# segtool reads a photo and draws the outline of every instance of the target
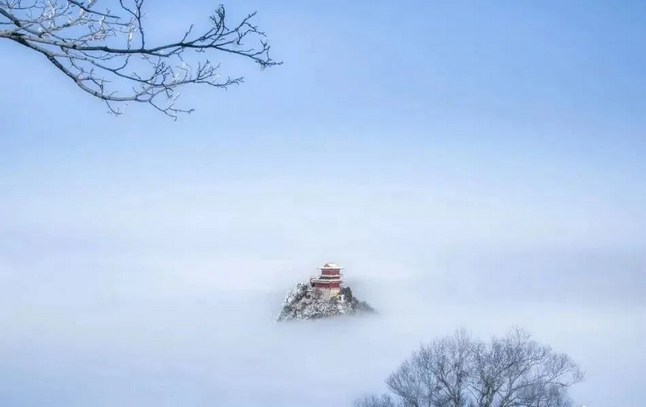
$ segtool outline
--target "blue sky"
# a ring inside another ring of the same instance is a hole
[[[270,34],[276,56],[286,64],[263,72],[234,60],[226,60],[222,73],[245,74],[248,83],[224,92],[207,89],[186,90],[184,102],[198,111],[173,123],[146,107],[130,106],[126,116],[109,117],[101,103],[85,96],[37,56],[10,44],[4,44],[5,96],[2,100],[2,123],[0,180],[6,193],[4,220],[18,228],[21,222],[46,226],[67,215],[70,223],[82,207],[91,220],[103,218],[82,200],[88,199],[110,207],[111,198],[179,189],[217,189],[224,200],[255,199],[274,206],[292,205],[294,210],[310,208],[311,201],[330,201],[321,207],[341,211],[364,211],[366,223],[383,221],[390,216],[410,217],[424,230],[424,206],[430,200],[455,212],[475,210],[471,225],[457,223],[458,212],[445,218],[460,233],[465,228],[493,227],[508,240],[533,245],[549,245],[569,236],[568,244],[594,249],[603,246],[638,249],[644,240],[645,198],[645,85],[644,27],[639,24],[645,6],[637,3],[516,3],[455,2],[450,5],[414,1],[403,4],[284,2],[274,4],[236,3],[232,14],[259,9],[258,23]],[[149,11],[152,38],[170,36],[190,22],[202,20],[207,10],[200,3],[188,4],[180,10],[171,3]],[[347,219],[331,220],[329,225],[343,232]],[[302,224],[292,232],[299,236],[316,225]],[[226,192],[246,190],[244,199]]]
[[[242,1],[226,4],[234,18],[258,9],[257,23],[268,33],[274,56],[285,64],[265,71],[235,59],[223,60],[222,74],[244,74],[246,84],[224,91],[202,88],[186,89],[181,102],[197,111],[174,122],[144,106],[129,106],[124,116],[108,116],[104,105],[80,91],[39,56],[8,42],[0,44],[2,58],[0,112],[0,277],[3,308],[18,310],[0,320],[9,333],[2,352],[16,351],[33,332],[48,333],[38,349],[66,360],[57,341],[74,333],[97,312],[109,322],[124,316],[144,339],[147,322],[127,319],[131,309],[154,314],[155,304],[217,297],[224,289],[285,291],[305,271],[331,259],[349,267],[356,284],[378,293],[380,284],[416,289],[417,295],[483,301],[509,299],[531,303],[610,304],[623,310],[612,335],[628,344],[619,365],[594,355],[611,347],[600,338],[580,352],[594,373],[580,393],[585,400],[618,401],[612,391],[603,389],[608,369],[640,372],[629,356],[644,347],[636,338],[646,332],[644,293],[646,289],[646,53],[646,5],[642,2],[496,2]],[[171,38],[192,22],[206,24],[207,6],[198,0],[149,4],[150,40]],[[563,319],[558,332],[540,324],[535,329],[574,353],[587,331]],[[634,382],[612,382],[628,406],[645,396]],[[28,372],[20,386],[0,389],[6,400],[24,400],[31,384]],[[585,311],[584,321],[611,320],[608,309],[596,313]],[[29,372],[39,370],[28,360],[15,359],[15,369]],[[81,336],[86,349],[110,345]],[[42,310],[55,310],[69,322],[43,316]],[[500,326],[527,322],[510,318],[499,321]],[[406,342],[424,341],[421,333]],[[600,327],[595,336],[611,335]],[[277,399],[278,406],[297,401]],[[157,324],[162,333],[171,326]]]

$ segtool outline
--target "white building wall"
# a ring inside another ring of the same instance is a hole
[[[317,288],[321,293],[323,297],[323,298],[330,299],[340,293],[340,288],[333,288],[329,289],[325,288]]]

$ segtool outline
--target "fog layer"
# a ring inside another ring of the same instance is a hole
[[[528,233],[527,239],[511,244],[504,231],[472,242],[486,227],[477,223],[457,233],[464,223],[434,216],[447,208],[431,199],[424,212],[389,211],[388,201],[369,201],[347,188],[343,203],[353,200],[368,211],[389,214],[389,221],[358,214],[331,199],[308,217],[290,215],[288,200],[274,188],[256,195],[261,217],[236,194],[215,194],[203,189],[166,190],[162,201],[142,190],[122,198],[103,194],[104,201],[81,205],[79,196],[55,197],[25,206],[25,217],[5,220],[14,229],[3,235],[0,253],[2,286],[0,394],[3,406],[161,405],[308,406],[349,405],[354,398],[368,392],[384,390],[384,378],[419,345],[463,327],[480,336],[501,335],[514,326],[526,327],[535,338],[571,355],[587,373],[586,381],[574,388],[575,400],[589,405],[634,404],[644,396],[640,383],[646,364],[643,256],[629,248],[593,246],[582,233],[579,249],[541,243],[545,238]],[[279,324],[273,322],[288,289],[306,279],[326,260],[344,264],[346,283],[380,312],[376,316]],[[323,201],[328,191],[307,193],[301,200]],[[90,222],[81,222],[71,207],[82,208]],[[483,220],[488,224],[508,222],[504,215]],[[420,197],[400,193],[399,203]],[[565,225],[572,235],[579,234],[572,222]]]

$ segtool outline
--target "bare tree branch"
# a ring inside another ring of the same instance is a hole
[[[209,18],[211,27],[197,35],[192,24],[177,41],[148,46],[144,24],[144,0],[112,0],[113,9],[100,5],[108,2],[99,0],[0,0],[0,36],[38,52],[85,92],[104,101],[112,113],[120,115],[128,102],[146,103],[174,119],[181,113],[189,113],[194,109],[178,107],[179,89],[186,85],[200,84],[223,89],[243,82],[244,77],[221,77],[218,72],[220,66],[205,58],[208,54],[232,55],[253,61],[263,69],[282,63],[269,57],[270,46],[265,35],[252,21],[256,14],[252,12],[235,25],[229,25],[224,8],[221,4]]]
[[[422,347],[400,366],[386,381],[390,390],[398,399],[398,403],[389,398],[369,396],[357,401],[356,405],[362,407],[400,406],[405,407],[565,407],[570,405],[567,395],[567,388],[582,379],[582,374],[574,362],[566,355],[553,352],[551,348],[533,341],[528,334],[518,328],[503,338],[494,338],[488,343],[473,339],[462,330],[453,336],[441,339]]]

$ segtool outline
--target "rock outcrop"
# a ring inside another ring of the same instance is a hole
[[[317,289],[310,284],[299,284],[285,297],[283,308],[276,321],[299,320],[308,320],[324,318],[343,315],[352,315],[360,313],[371,313],[375,310],[365,302],[359,300],[354,297],[350,288],[346,287],[342,288],[339,294],[331,298],[324,296],[321,291]]]

